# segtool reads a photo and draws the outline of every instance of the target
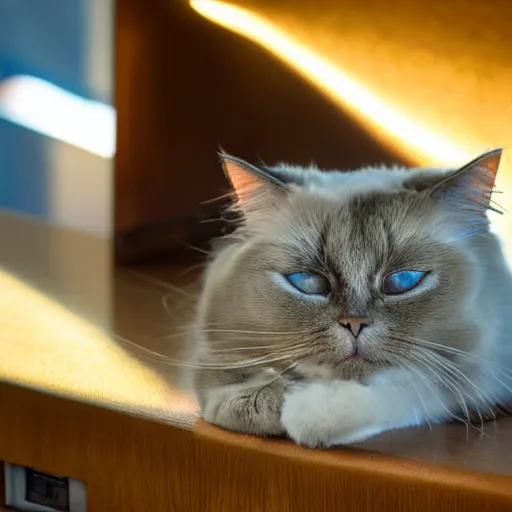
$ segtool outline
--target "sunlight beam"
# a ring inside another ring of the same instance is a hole
[[[190,5],[197,12],[209,20],[259,44],[285,62],[358,119],[363,121],[377,136],[381,137],[406,158],[416,163],[427,164],[440,163],[444,165],[461,164],[474,157],[473,153],[453,143],[444,137],[413,119],[397,107],[385,101],[367,87],[331,62],[309,48],[266,19],[245,9],[215,0],[191,0]]]
[[[46,81],[30,76],[15,76],[0,83],[0,117],[24,127],[55,139],[75,146],[102,157],[110,158],[115,154],[116,136],[116,112],[112,106],[80,97],[64,90]]]

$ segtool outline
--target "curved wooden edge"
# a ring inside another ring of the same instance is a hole
[[[216,444],[254,452],[286,458],[298,464],[320,466],[342,473],[350,473],[352,477],[376,479],[382,484],[390,481],[415,484],[426,488],[448,489],[453,492],[463,492],[472,495],[488,496],[493,495],[510,501],[510,507],[512,511],[512,479],[502,476],[467,471],[456,467],[452,467],[399,458],[380,453],[349,448],[343,448],[327,450],[310,449],[298,446],[287,440],[259,438],[255,436],[234,434],[200,420],[196,424],[195,432],[198,437],[207,439]]]
[[[88,495],[88,512],[135,512],[276,511],[280,512],[379,511],[413,510],[417,512],[441,511],[488,512],[512,510],[511,480],[503,477],[475,475],[388,458],[377,454],[357,452],[328,452],[305,450],[284,441],[273,441],[228,433],[199,421],[196,432],[65,399],[0,382],[0,459],[85,481]]]

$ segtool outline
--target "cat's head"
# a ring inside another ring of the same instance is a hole
[[[305,169],[282,165],[272,168],[258,168],[226,154],[221,155],[223,167],[233,186],[236,207],[242,215],[242,221],[229,246],[221,251],[212,264],[206,283],[202,315],[203,329],[217,352],[260,360],[279,367],[299,361],[323,367],[342,378],[356,378],[371,374],[383,366],[415,364],[415,345],[425,342],[469,349],[475,341],[476,331],[466,307],[468,299],[474,292],[475,267],[482,263],[472,251],[475,240],[489,236],[488,208],[502,150],[494,150],[456,170],[370,168],[352,172],[322,172],[314,168]]]

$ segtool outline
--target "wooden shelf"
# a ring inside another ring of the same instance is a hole
[[[109,243],[9,216],[0,215],[2,242],[0,246],[0,354],[0,459],[87,482],[89,512],[134,511],[201,511],[277,510],[287,512],[343,510],[492,511],[512,510],[512,419],[506,418],[485,426],[485,436],[455,424],[393,432],[354,448],[325,451],[305,450],[285,440],[268,440],[226,432],[196,420],[196,403],[179,387],[178,373],[139,362],[123,340],[127,338],[154,349],[156,340],[147,334],[157,325],[172,329],[161,303],[163,287],[137,272],[111,269]],[[183,269],[170,269],[164,272],[177,280]]]

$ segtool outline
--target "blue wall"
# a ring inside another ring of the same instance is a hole
[[[76,94],[96,100],[87,82],[87,40],[89,19],[87,15],[88,0],[0,0],[0,82],[10,76],[23,74],[39,77]],[[46,217],[50,207],[48,200],[49,173],[52,163],[49,159],[49,138],[13,124],[0,118],[0,207],[38,216]]]
[[[45,218],[49,213],[48,191],[49,181],[48,142],[43,136],[12,124],[0,118],[0,208],[17,211]]]
[[[92,93],[87,86],[85,65],[87,37],[87,0],[0,0],[0,79],[17,74],[25,74],[34,75],[49,81],[63,88],[84,96],[90,97]]]

